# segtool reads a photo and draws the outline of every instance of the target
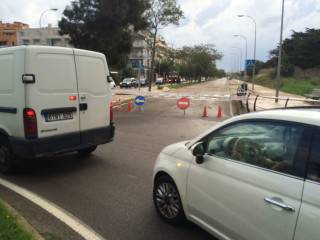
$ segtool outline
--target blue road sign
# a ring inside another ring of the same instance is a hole
[[[132,61],[132,68],[139,68],[140,66],[140,61],[138,60],[134,60],[136,61]]]
[[[246,60],[245,63],[245,68],[255,68],[255,60],[251,60],[253,59],[249,60]]]
[[[134,101],[135,105],[140,107],[140,106],[144,105],[146,100],[145,99],[143,96],[139,96],[135,97]]]

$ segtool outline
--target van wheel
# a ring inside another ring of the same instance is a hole
[[[98,147],[97,146],[93,146],[91,147],[90,147],[78,150],[78,153],[81,155],[88,155],[94,151],[96,151],[94,150]]]
[[[15,165],[14,162],[14,158],[13,154],[7,139],[2,137],[0,137],[0,172],[6,174],[12,173],[14,169]]]

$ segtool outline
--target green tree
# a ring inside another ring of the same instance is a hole
[[[307,27],[306,32],[297,32],[293,31],[292,35],[288,38],[283,41],[282,47],[283,51],[283,55],[281,67],[281,75],[289,76],[293,73],[294,65],[305,69],[320,66],[320,29],[308,29]],[[270,59],[266,62],[265,66],[272,67],[276,67],[277,63],[279,46],[277,48],[269,51]]]
[[[149,91],[151,91],[151,83],[154,79],[154,75],[155,55],[157,45],[156,44],[156,40],[159,30],[171,24],[178,26],[179,25],[179,21],[183,16],[183,12],[177,4],[177,0],[148,0],[149,8],[145,12],[144,16],[147,20],[149,24],[148,27],[148,31],[151,36],[151,42],[147,37],[145,39],[149,46],[152,52],[151,65],[151,69],[149,85]]]
[[[155,71],[158,72],[160,68],[160,75],[163,77],[167,76],[168,74],[172,69],[172,65],[170,61],[166,60],[162,60],[159,62],[160,61],[156,61],[155,67]]]
[[[146,4],[145,0],[80,0],[76,1],[72,1],[71,6],[67,6],[63,13],[63,18],[59,21],[60,35],[69,34],[71,39],[70,43],[78,48],[92,50],[101,52],[105,54],[109,64],[112,66],[118,66],[125,61],[122,61],[123,57],[130,52],[132,48],[132,41],[133,33],[138,31],[147,27],[147,22],[143,14],[148,5]]]
[[[197,80],[201,82],[201,77],[210,77],[214,76],[217,72],[216,65],[216,61],[222,59],[222,54],[215,49],[215,45],[211,44],[200,44],[202,45],[197,45],[193,47],[184,46],[180,53],[178,58],[182,59],[182,60],[187,67],[187,72],[188,76],[192,77]]]

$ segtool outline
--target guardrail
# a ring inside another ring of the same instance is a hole
[[[320,103],[320,100],[317,100],[293,98],[276,97],[270,96],[265,96],[257,94],[256,93],[251,91],[247,91],[243,88],[239,87],[237,91],[237,96],[242,96],[244,97],[240,102],[241,107],[244,108],[243,103],[244,102],[246,102],[246,108],[248,112],[251,112],[249,105],[253,105],[252,106],[253,111],[257,111],[257,109],[262,110],[273,108],[278,108],[280,104],[276,104],[276,102],[284,101],[283,107],[287,109],[289,101],[293,101],[303,103],[298,106],[310,106],[311,104]],[[271,101],[267,104],[260,104],[260,106],[258,106],[258,98],[265,100],[275,100],[273,105]],[[252,96],[254,97],[253,104],[249,101]],[[267,106],[268,107],[263,107],[263,106]]]

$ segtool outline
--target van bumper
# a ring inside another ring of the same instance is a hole
[[[13,153],[18,157],[22,159],[29,159],[34,158],[51,156],[57,154],[75,151],[85,148],[98,145],[103,144],[110,142],[114,140],[115,128],[113,122],[108,126],[103,128],[93,129],[88,130],[83,132],[72,133],[59,135],[57,136],[34,139],[17,138],[11,137],[9,139]]]

